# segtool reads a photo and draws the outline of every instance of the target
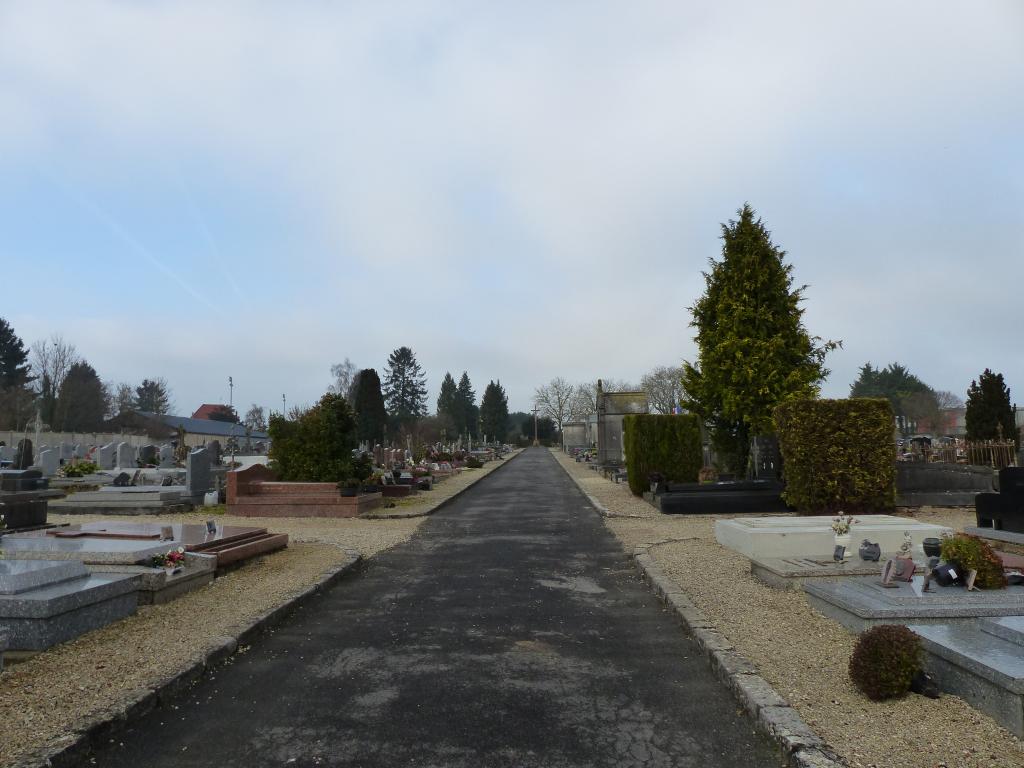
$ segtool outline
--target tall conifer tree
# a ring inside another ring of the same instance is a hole
[[[494,441],[503,441],[508,431],[508,406],[507,395],[499,382],[490,381],[486,388],[481,402],[480,413],[484,436]]]
[[[1003,439],[1012,439],[1019,445],[1020,436],[1016,427],[1014,410],[1011,404],[1010,391],[1004,382],[1003,375],[994,373],[988,368],[977,379],[971,383],[967,395],[965,419],[968,440],[983,440],[996,439],[1001,435]]]
[[[426,378],[411,349],[403,346],[393,351],[389,357],[388,368],[384,383],[384,396],[387,406],[388,414],[400,424],[407,425],[426,415]]]
[[[368,442],[372,445],[384,441],[387,419],[387,415],[379,376],[374,368],[370,368],[359,371],[354,406],[358,440]]]

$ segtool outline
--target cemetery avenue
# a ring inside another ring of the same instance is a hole
[[[362,572],[309,602],[276,631],[258,639],[246,653],[193,688],[175,710],[155,709],[94,760],[100,766],[346,765],[545,766],[776,766],[777,751],[738,710],[729,692],[712,675],[705,658],[637,578],[620,545],[603,526],[596,512],[544,449],[526,451],[427,520],[411,540],[371,559]]]

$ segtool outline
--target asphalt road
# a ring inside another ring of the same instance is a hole
[[[637,577],[627,557],[588,502],[546,449],[529,449],[428,519],[411,541],[371,559],[363,571],[308,602],[285,623],[193,689],[176,707],[155,710],[89,764],[103,766],[446,766],[473,768],[496,766],[779,766],[779,754],[739,711],[730,693],[711,675],[707,661]]]

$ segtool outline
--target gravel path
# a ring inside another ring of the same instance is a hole
[[[750,576],[748,559],[719,545],[714,538],[714,516],[665,516],[629,492],[628,486],[604,480],[595,472],[556,451],[556,457],[572,477],[612,515],[605,522],[628,548],[653,544],[652,555],[665,574],[682,588],[706,616],[792,705],[810,726],[852,765],[859,768],[898,766],[909,768],[979,768],[1024,766],[1024,747],[1019,740],[956,697],[947,695],[936,701],[913,695],[897,702],[873,703],[858,693],[846,675],[854,638],[842,626],[810,609],[802,592],[778,591],[765,586]],[[975,522],[972,511],[927,509],[913,517],[960,529]]]
[[[325,573],[347,559],[343,550],[357,550],[366,558],[408,540],[426,518],[396,519],[242,518],[223,514],[223,508],[213,508],[187,514],[153,518],[82,515],[49,515],[49,522],[77,524],[90,521],[165,522],[201,523],[215,514],[221,523],[267,527],[270,531],[290,534],[289,548],[255,560],[166,605],[140,607],[135,615],[61,645],[18,664],[8,664],[0,676],[0,766],[11,766],[29,753],[70,740],[69,733],[187,667],[226,636],[235,635],[254,620],[307,589]],[[409,500],[399,508],[402,513],[423,515],[501,466],[505,462],[490,462],[479,470],[468,470]]]

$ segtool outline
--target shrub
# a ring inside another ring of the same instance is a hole
[[[632,492],[638,496],[649,489],[649,476],[659,473],[666,482],[695,482],[703,462],[703,453],[699,417],[689,414],[681,415],[631,414],[624,417],[624,446],[629,485]]]
[[[71,464],[67,464],[60,469],[59,473],[68,478],[79,478],[99,471],[99,466],[93,462],[81,461]]]
[[[849,674],[857,688],[869,698],[876,701],[902,696],[909,690],[914,676],[921,671],[921,647],[919,637],[904,625],[877,625],[863,632],[858,639],[849,662]]]
[[[465,462],[465,467],[468,468],[475,469],[482,468],[483,464],[479,459],[474,456],[469,456]]]
[[[984,540],[969,534],[959,533],[952,536],[944,538],[941,545],[941,558],[948,563],[955,563],[966,577],[967,571],[973,570],[977,571],[975,586],[981,589],[1005,589],[1008,584],[1001,559]]]
[[[271,416],[269,431],[272,444],[269,456],[271,468],[277,471],[281,480],[304,482],[337,482],[354,474],[352,451],[356,446],[355,422],[345,398],[328,392],[316,405],[294,420],[288,420],[282,416]]]
[[[830,514],[835,512],[866,513],[891,511],[895,503],[895,458],[894,419],[891,406],[886,399],[853,398],[842,400],[794,400],[781,405],[774,411],[786,480],[785,501],[803,514]]]

